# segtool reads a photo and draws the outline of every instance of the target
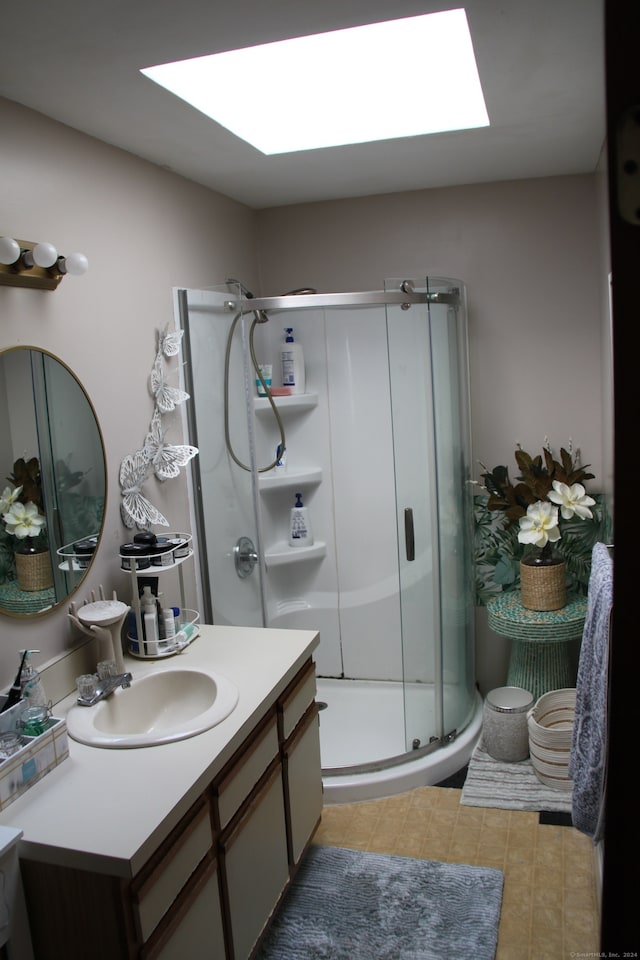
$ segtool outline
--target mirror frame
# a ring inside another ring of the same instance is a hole
[[[34,345],[26,344],[22,344],[0,349],[0,357],[2,358],[11,353],[29,351],[46,356],[57,362],[75,382],[85,398],[94,420],[98,438],[102,451],[104,478],[104,501],[100,528],[97,534],[98,544],[86,568],[78,578],[72,589],[64,597],[37,611],[21,612],[7,609],[0,604],[0,614],[18,621],[30,621],[41,618],[59,609],[61,605],[69,602],[80,588],[84,582],[92,566],[101,542],[104,531],[108,497],[108,475],[106,450],[102,431],[95,408],[87,391],[83,384],[71,368],[55,354],[48,350]]]

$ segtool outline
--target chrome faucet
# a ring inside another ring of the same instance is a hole
[[[88,696],[78,696],[77,703],[83,706],[91,706],[111,695],[119,686],[125,689],[130,687],[132,679],[132,675],[129,671],[121,674],[110,676],[103,679],[98,679],[93,693]]]

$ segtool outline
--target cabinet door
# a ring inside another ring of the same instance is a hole
[[[159,929],[157,934],[141,953],[141,960],[225,960],[226,955],[223,924],[219,893],[217,863],[206,863],[197,871],[172,911],[170,922]]]
[[[288,814],[289,832],[288,839],[290,864],[295,867],[316,829],[320,820],[323,804],[318,710],[314,704],[292,738],[284,749],[284,772],[285,792]]]
[[[223,838],[221,845],[224,858],[224,868],[234,960],[246,960],[275,908],[288,881],[289,875],[281,764],[278,763],[247,809],[244,815],[227,838]]]

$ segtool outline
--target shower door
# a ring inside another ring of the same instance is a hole
[[[421,748],[450,737],[467,725],[473,705],[473,613],[471,529],[470,444],[465,309],[462,284],[456,281],[427,281],[426,287],[416,285],[416,292],[424,290],[434,298],[428,304],[387,305],[387,322],[398,532],[401,621],[406,750]],[[392,289],[396,281],[386,282]]]
[[[199,448],[199,456],[192,461],[193,500],[197,533],[196,538],[202,581],[202,622],[261,627],[264,623],[262,565],[258,562],[243,578],[237,575],[234,548],[244,537],[261,553],[256,511],[253,471],[240,468],[228,456],[225,440],[225,360],[229,336],[235,315],[228,289],[225,284],[220,290],[178,290],[176,308],[184,331],[185,385],[192,399],[188,405],[189,441]],[[248,317],[240,318],[231,343],[228,389],[233,397],[252,394],[244,371],[248,370],[246,325]],[[252,468],[251,420],[247,418],[245,405],[229,404],[229,436],[238,458]]]

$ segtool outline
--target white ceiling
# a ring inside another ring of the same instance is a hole
[[[467,14],[491,124],[489,128],[266,157],[141,75],[140,67],[311,33],[460,6],[460,2],[425,0],[100,0],[28,0],[22,3],[6,1],[0,17],[0,94],[84,132],[230,196],[254,208],[487,181],[594,172],[605,136],[603,0],[467,0]]]

